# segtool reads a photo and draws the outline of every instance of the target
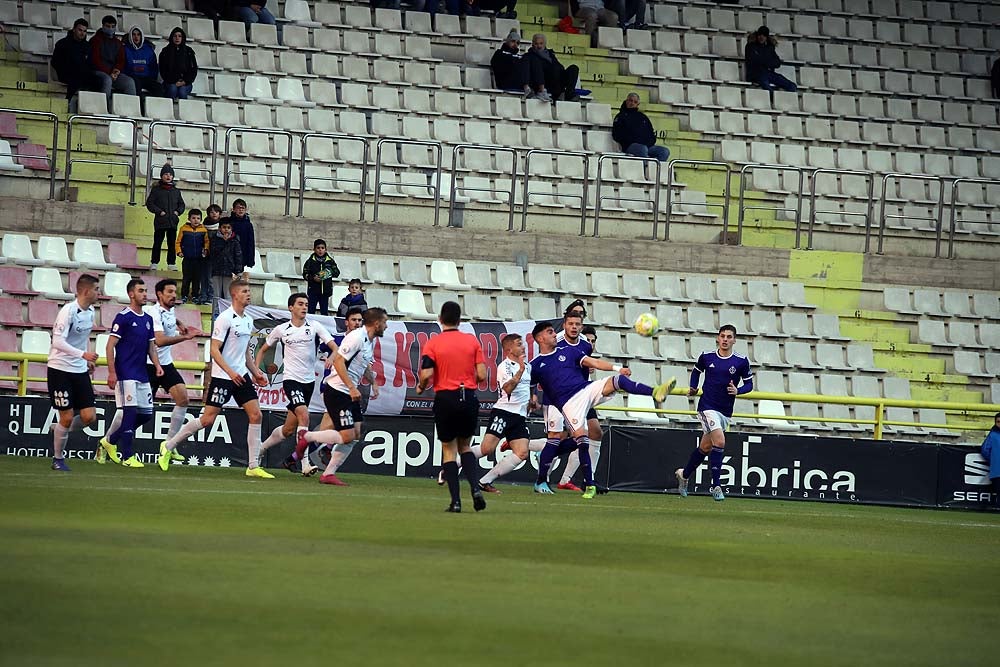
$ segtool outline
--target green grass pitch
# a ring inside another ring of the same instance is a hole
[[[996,665],[1000,654],[1000,515],[778,501],[742,500],[615,493],[587,502],[568,492],[541,498],[524,486],[504,486],[484,513],[445,514],[446,492],[431,481],[350,475],[350,488],[329,488],[278,470],[274,481],[247,480],[240,470],[178,468],[165,475],[152,465],[138,471],[74,460],[72,474],[49,472],[47,459],[0,458],[0,665],[241,665],[689,665],[862,665]]]

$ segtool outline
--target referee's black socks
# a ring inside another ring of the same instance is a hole
[[[444,462],[442,467],[445,479],[447,483],[451,497],[452,503],[460,503],[460,491],[458,473],[458,464],[456,461]],[[467,453],[472,456],[471,452]]]
[[[478,468],[478,463],[475,455],[470,451],[466,451],[460,455],[463,472],[470,485],[471,489],[475,492],[479,487],[478,479],[476,475]],[[456,487],[457,489],[457,480]]]

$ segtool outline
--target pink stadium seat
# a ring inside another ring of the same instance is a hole
[[[0,329],[0,349],[9,351],[17,349],[17,335],[15,331]],[[0,376],[15,376],[17,373],[17,363],[10,361],[0,361]],[[0,380],[0,388],[7,389],[16,389],[16,381],[10,380]]]
[[[11,327],[22,327],[26,325],[22,311],[22,303],[20,299],[7,297],[0,297],[0,325]],[[12,348],[1,348],[4,349],[14,349]]]
[[[143,266],[138,263],[136,244],[116,241],[112,241],[108,243],[107,250],[108,261],[116,265],[121,269],[143,269],[148,267]]]
[[[50,171],[50,160],[48,150],[44,145],[26,142],[24,142],[18,145],[16,162],[29,169],[39,171]]]
[[[99,314],[100,322],[100,328],[105,330],[110,329],[116,316],[121,312],[122,307],[120,304],[110,303],[101,305]]]
[[[200,309],[192,308],[179,307],[175,309],[177,321],[200,332],[204,333],[201,313]]]
[[[47,382],[44,380],[47,376],[47,366],[43,363],[33,363],[28,364],[28,377],[38,378],[42,378],[42,381],[29,381],[27,384],[27,391],[30,393],[43,394],[48,394]]]
[[[201,361],[202,355],[197,340],[184,341],[175,345],[171,346],[173,357],[175,361]]]
[[[16,267],[0,267],[0,290],[6,293],[29,296],[37,296],[39,293],[26,288],[30,283],[26,268]]]
[[[17,132],[17,127],[16,116],[11,113],[0,113],[0,137],[11,139],[22,140],[27,139],[27,137]]]
[[[52,327],[60,309],[64,305],[58,302],[44,299],[33,299],[28,302],[28,320],[32,325],[41,326],[48,328]]]

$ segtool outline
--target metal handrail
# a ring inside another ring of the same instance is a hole
[[[217,154],[219,125],[205,123],[197,123],[184,121],[154,120],[148,127],[149,150],[147,150],[146,163],[146,169],[147,179],[145,189],[147,197],[152,185],[153,179],[152,175],[153,163],[153,150],[155,130],[159,127],[185,127],[200,128],[210,132],[212,144],[211,149],[211,160],[209,169],[194,169],[187,167],[174,167],[175,171],[196,171],[200,173],[208,172],[210,188],[210,201],[215,201],[216,187],[215,176],[218,156]],[[170,149],[162,149],[166,152],[171,152]]]
[[[723,195],[723,221],[724,225],[722,239],[725,239],[728,233],[728,224],[731,188],[731,167],[728,163],[716,161],[704,161],[685,159],[670,159],[667,165],[667,174],[666,217],[664,227],[664,241],[669,241],[669,229],[672,212],[672,191],[674,168],[677,164],[685,164],[697,166],[709,166],[722,167],[725,173],[725,183]],[[658,241],[658,232],[656,219],[654,216],[652,239]]]
[[[261,134],[283,136],[288,138],[288,153],[286,161],[286,173],[282,176],[284,180],[285,200],[284,215],[288,216],[290,212],[290,203],[292,163],[292,147],[293,135],[290,131],[278,129],[261,129],[246,127],[232,127],[227,129],[225,137],[223,190],[221,207],[226,210],[228,206],[228,192],[230,180],[230,148],[232,135],[237,132],[244,134]],[[255,172],[246,172],[258,175],[268,175]]]
[[[138,155],[138,139],[139,125],[137,120],[115,116],[77,114],[70,116],[67,122],[66,145],[66,157],[63,200],[68,202],[72,166],[73,162],[94,164],[123,165],[127,167],[129,171],[130,194],[129,205],[135,205],[136,176]],[[72,138],[73,123],[79,122],[100,123],[122,122],[130,124],[132,128],[132,143],[131,158],[129,162],[123,162],[112,160],[82,159],[75,159],[71,157],[73,149]]]
[[[49,165],[49,179],[50,183],[48,200],[55,200],[56,176],[56,161],[58,152],[59,119],[56,113],[38,111],[14,109],[10,108],[0,108],[0,113],[11,113],[17,115],[33,116],[47,119],[52,125],[53,131],[52,138],[51,157],[49,157],[49,151],[46,149],[46,159]]]
[[[551,155],[580,157],[583,161],[584,174],[589,173],[590,154],[578,151],[561,151],[553,149],[531,149],[526,153],[525,158],[522,197],[522,207],[521,232],[526,232],[527,213],[530,194],[548,194],[539,192],[532,193],[529,189],[529,179],[531,175],[530,162],[532,156],[546,154]],[[586,234],[586,215],[588,188],[588,182],[585,178],[581,195],[557,195],[581,200],[580,229],[580,237]]]
[[[906,174],[894,172],[883,175],[880,196],[879,224],[878,241],[876,254],[883,254],[886,216],[885,212],[887,185],[890,179],[905,180],[918,180],[938,183],[938,203],[937,207],[938,213],[936,218],[918,218],[920,219],[935,222],[936,232],[935,257],[940,257],[941,232],[944,203],[944,177],[920,174]],[[891,215],[887,217],[904,219],[906,216]],[[866,227],[866,238],[870,232]],[[866,252],[868,251],[866,242]]]
[[[745,218],[745,210],[795,211],[795,224],[797,229],[800,224],[802,201],[804,186],[805,168],[784,165],[768,164],[745,164],[740,171],[740,186],[738,203],[739,209],[736,245],[742,245],[742,234]],[[799,184],[797,194],[797,205],[795,209],[780,207],[744,206],[747,175],[756,170],[794,171],[798,173]],[[727,234],[728,220],[724,224],[724,232],[722,243],[725,243],[725,238]]]
[[[440,202],[440,181],[443,153],[443,146],[440,141],[416,140],[401,138],[392,138],[386,137],[378,140],[376,146],[375,173],[373,215],[372,223],[379,223],[379,210],[382,185],[390,182],[383,182],[380,177],[382,164],[381,157],[384,144],[424,146],[432,147],[436,155],[435,184],[428,186],[434,193],[434,221],[433,226],[439,226]]]
[[[957,219],[956,215],[957,201],[957,194],[960,184],[967,183],[974,183],[988,185],[1000,185],[1000,180],[992,179],[970,178],[963,177],[955,179],[952,183],[950,207],[950,221],[949,230],[948,253],[947,258],[951,259],[955,258],[954,249],[954,245]]]
[[[508,232],[514,232],[514,222],[515,194],[517,178],[516,173],[518,161],[518,152],[515,148],[469,143],[455,145],[452,150],[451,178],[452,184],[449,200],[449,225],[454,215],[456,191],[466,191],[499,193],[504,192],[508,194]],[[510,173],[511,186],[509,192],[496,189],[457,187],[458,169],[457,165],[458,155],[467,150],[483,150],[506,153],[510,154],[512,159]]]
[[[301,137],[300,178],[297,217],[303,217],[304,207],[304,196],[306,188],[306,163],[309,139],[318,138],[330,138],[338,142],[343,141],[357,141],[363,144],[362,168],[361,181],[350,179],[309,177],[314,180],[327,180],[334,183],[339,182],[359,183],[359,222],[365,222],[365,207],[367,191],[367,176],[369,167],[370,149],[370,142],[368,138],[351,135],[332,133],[308,132]]]
[[[868,208],[865,214],[843,211],[820,211],[818,212],[850,216],[865,216],[866,226],[865,253],[867,252],[870,238],[868,231],[874,207],[874,182],[876,176],[875,172],[844,169],[826,168],[819,168],[812,171],[810,177],[810,210],[806,249],[813,249],[814,228],[816,217],[816,177],[821,174],[855,175],[865,177],[868,184]],[[800,224],[797,220],[795,235],[795,249],[800,249]]]
[[[655,167],[655,182],[653,192],[653,224],[655,229],[658,224],[659,202],[661,183],[661,162],[655,158],[648,157],[644,158],[625,154],[604,154],[599,157],[597,172],[593,237],[599,237],[599,230],[601,203],[603,199],[611,199],[615,197],[601,197],[603,163],[607,160],[626,161],[636,161],[644,163],[653,163]],[[631,201],[644,202],[649,200],[617,197],[618,201]]]

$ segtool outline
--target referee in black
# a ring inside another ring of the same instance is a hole
[[[452,498],[446,512],[461,512],[458,457],[470,486],[476,512],[486,509],[486,503],[478,483],[476,458],[470,449],[470,443],[478,428],[479,404],[477,393],[478,384],[486,380],[487,374],[482,348],[476,336],[459,331],[462,310],[457,302],[448,301],[443,304],[439,316],[442,332],[431,338],[423,347],[416,393],[421,394],[433,380],[434,399],[433,410],[438,436],[442,443],[443,472]]]

